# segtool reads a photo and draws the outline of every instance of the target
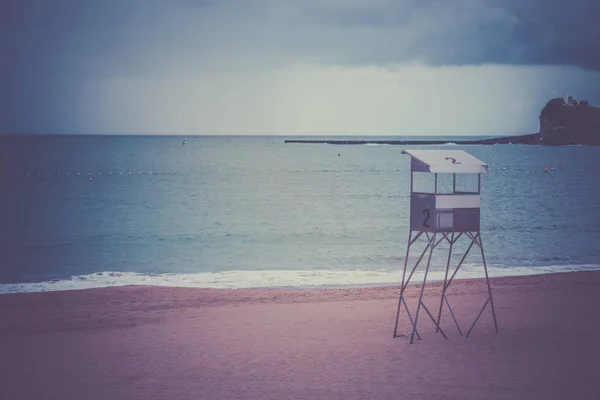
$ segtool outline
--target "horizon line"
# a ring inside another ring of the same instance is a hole
[[[225,134],[189,133],[116,133],[114,132],[100,133],[24,133],[0,133],[0,137],[15,136],[168,136],[181,137],[185,136],[192,137],[291,137],[304,136],[317,137],[332,136],[355,137],[428,137],[442,136],[446,137],[451,136],[512,136],[532,134],[539,132],[525,133],[508,133],[486,134],[445,134],[441,133],[437,134],[408,134],[404,133],[400,134],[348,134],[330,133],[308,134],[289,134],[283,133],[279,134],[257,133],[240,133],[236,134],[230,133]]]

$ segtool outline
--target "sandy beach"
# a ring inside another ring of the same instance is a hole
[[[133,286],[72,291],[0,295],[0,385],[3,399],[397,399],[600,399],[598,372],[600,321],[600,272],[576,272],[572,273],[491,279],[500,332],[496,334],[488,307],[469,338],[461,337],[445,312],[441,325],[449,337],[444,339],[425,315],[418,324],[422,339],[410,345],[408,337],[392,338],[398,293],[398,287],[316,290],[215,290]],[[483,280],[462,280],[455,282],[448,296],[464,332],[486,300]],[[440,284],[427,286],[424,301],[432,310],[438,307]],[[410,333],[407,318],[402,314],[400,331]],[[418,285],[409,288],[408,299],[415,301]]]

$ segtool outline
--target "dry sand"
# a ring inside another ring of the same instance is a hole
[[[395,287],[325,290],[213,290],[132,286],[62,292],[0,295],[0,399],[22,399],[422,399],[600,399],[600,272],[573,273],[492,279],[493,291],[500,332],[495,334],[488,306],[469,339],[459,335],[447,313],[441,324],[450,337],[445,341],[424,313],[418,327],[423,339],[410,346],[408,337],[392,338],[398,291]],[[461,325],[466,330],[485,301],[483,280],[456,281],[449,297]],[[432,309],[437,309],[440,285],[428,285],[424,301]],[[407,318],[403,314],[401,330],[408,333]],[[418,287],[413,286],[408,295],[414,302]]]

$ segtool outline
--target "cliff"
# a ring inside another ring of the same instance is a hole
[[[542,110],[540,116],[540,144],[549,145],[565,145],[572,144],[595,145],[600,145],[600,108],[589,106],[588,102],[584,100],[578,102],[570,96],[567,102],[561,98],[550,99]]]

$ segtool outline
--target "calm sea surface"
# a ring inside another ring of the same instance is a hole
[[[15,136],[0,138],[0,292],[45,290],[127,284],[155,284],[206,287],[265,287],[395,283],[400,279],[408,235],[409,157],[400,153],[407,146],[284,144],[284,137],[188,137],[186,146],[178,136]],[[448,146],[413,146],[409,148],[463,149],[489,164],[489,173],[482,177],[482,234],[486,257],[492,276],[600,268],[600,147],[573,146],[541,147],[520,145]],[[464,276],[480,276],[480,253],[474,252],[467,258]],[[445,253],[435,253],[432,269],[435,278],[445,269]]]

